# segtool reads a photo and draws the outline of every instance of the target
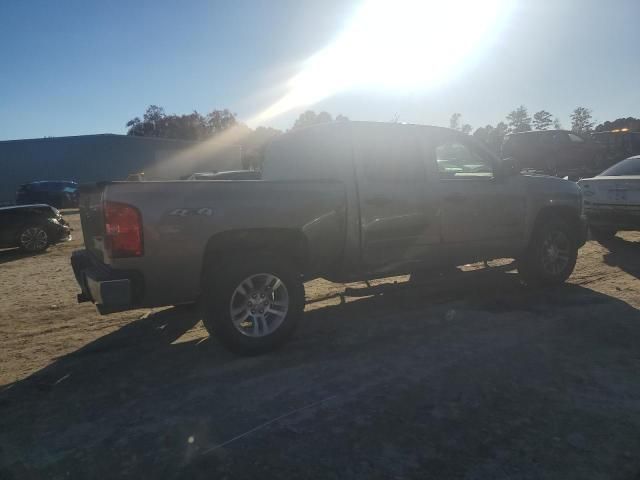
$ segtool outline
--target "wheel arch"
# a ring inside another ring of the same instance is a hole
[[[582,228],[579,210],[573,207],[565,205],[559,205],[557,206],[547,206],[543,208],[537,213],[530,235],[530,239],[534,233],[544,222],[554,218],[563,220],[568,224],[574,236],[574,239],[579,242],[582,236]]]

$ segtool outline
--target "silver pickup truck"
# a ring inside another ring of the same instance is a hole
[[[202,307],[204,325],[230,349],[250,355],[270,350],[283,343],[292,333],[304,308],[304,281],[320,277],[340,282],[419,272],[493,258],[515,258],[525,284],[557,284],[566,281],[575,266],[578,248],[585,243],[585,228],[581,213],[582,198],[577,184],[553,177],[520,174],[513,161],[499,160],[472,137],[445,128],[365,122],[338,122],[289,132],[276,139],[266,149],[261,180],[230,181],[109,182],[81,187],[80,211],[86,249],[73,253],[72,263],[80,288],[79,301],[93,301],[102,314],[135,308],[196,303]]]

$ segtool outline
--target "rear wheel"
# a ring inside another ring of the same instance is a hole
[[[35,226],[30,226],[21,231],[18,238],[20,248],[25,252],[34,253],[41,252],[47,249],[49,242],[49,238],[47,232],[42,226],[34,225]]]
[[[518,259],[518,271],[525,283],[532,286],[555,285],[560,284],[567,280],[573,271],[576,263],[578,250],[576,238],[567,222],[559,218],[554,217],[545,220],[536,227],[529,245],[523,256]]]
[[[204,311],[203,322],[209,333],[216,336],[226,348],[239,354],[253,355],[267,352],[281,346],[293,334],[304,308],[304,289],[300,275],[287,260],[264,254],[230,259],[206,279],[203,300]]]

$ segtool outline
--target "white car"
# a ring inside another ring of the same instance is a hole
[[[586,216],[592,233],[596,239],[604,239],[613,237],[617,231],[628,230],[640,230],[640,154],[626,159],[614,165],[593,178],[580,180],[578,183],[582,191],[584,212]]]

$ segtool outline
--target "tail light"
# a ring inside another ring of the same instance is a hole
[[[105,201],[104,206],[105,236],[105,248],[111,258],[135,257],[143,255],[142,218],[140,212],[134,207],[127,204],[117,202]]]

